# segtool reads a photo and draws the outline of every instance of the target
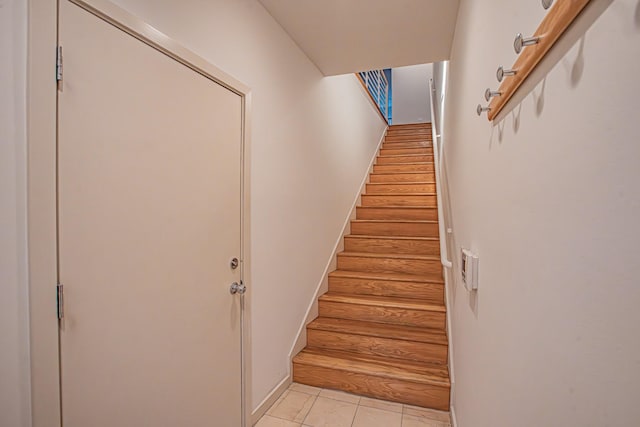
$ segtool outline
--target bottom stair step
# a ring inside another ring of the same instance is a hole
[[[293,358],[293,381],[318,387],[336,389],[371,397],[445,411],[449,411],[449,402],[450,384],[447,366],[403,361],[394,361],[387,358],[371,356],[364,356],[353,353],[334,351],[318,350],[307,348]]]

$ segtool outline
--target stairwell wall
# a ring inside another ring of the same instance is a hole
[[[640,420],[640,342],[637,337],[640,320],[640,287],[635,269],[640,238],[640,180],[638,130],[640,87],[640,2],[636,0],[593,0],[562,40],[556,45],[494,124],[474,113],[486,87],[497,88],[495,72],[498,65],[510,66],[516,58],[511,44],[516,33],[532,34],[545,14],[538,1],[516,2],[508,0],[462,0],[451,56],[445,123],[445,161],[450,200],[448,209],[453,230],[453,306],[452,310],[456,389],[453,404],[459,427],[518,426],[599,426],[636,425]],[[460,248],[470,248],[479,255],[479,291],[468,293],[460,280]]]
[[[254,0],[176,1],[164,0],[114,0],[118,4],[249,86],[252,91],[252,133],[250,153],[251,218],[250,277],[249,287],[251,306],[251,405],[254,410],[288,374],[290,350],[338,237],[386,125],[374,108],[354,75],[324,77],[259,3]]]
[[[433,64],[421,64],[394,68],[391,71],[393,91],[392,97],[393,109],[393,124],[397,125],[402,124],[422,123],[431,121],[430,91],[428,83],[433,74]]]
[[[0,297],[0,426],[25,427],[31,426],[29,316],[28,295],[27,238],[27,209],[26,200],[27,188],[26,89],[27,2],[19,0],[0,0],[0,55],[2,62],[0,69]]]

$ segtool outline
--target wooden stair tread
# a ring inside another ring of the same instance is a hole
[[[384,235],[380,236],[374,235],[357,235],[349,234],[344,237],[349,237],[363,239],[373,239],[396,240],[409,240],[432,241],[439,241],[439,238],[434,237],[412,236],[392,236]]]
[[[318,317],[314,321],[307,325],[308,329],[320,330],[348,334],[394,339],[427,343],[432,343],[444,345],[448,345],[448,339],[445,331],[420,327],[404,326],[374,322],[323,317]]]
[[[306,348],[293,358],[293,362],[304,365],[319,366],[336,370],[357,373],[396,380],[407,381],[438,386],[448,388],[450,384],[446,365],[432,365],[404,360],[398,360],[370,355],[362,355],[354,353]]]
[[[429,161],[419,161],[417,162],[412,162],[396,164],[392,164],[395,166],[402,165],[400,166],[413,165],[433,165],[433,162]]]
[[[428,156],[432,156],[431,154],[419,153],[417,154],[396,154],[380,155],[377,157],[387,158],[408,157],[415,157]],[[428,147],[422,147],[416,146],[415,149],[420,149],[424,148],[426,149]]]
[[[392,133],[388,133],[385,135],[385,139],[389,138],[394,139],[402,139],[406,138],[411,139],[416,139],[431,140],[432,136],[430,132],[394,132]]]
[[[411,142],[417,141],[422,142],[427,142],[432,143],[432,136],[426,133],[422,134],[410,133],[395,133],[391,134],[386,134],[384,142],[389,143],[401,142],[408,139]]]
[[[437,210],[437,207],[421,206],[377,206],[373,207],[365,206],[357,206],[360,208],[367,208],[371,209],[371,208],[387,210],[401,209],[418,210],[426,210],[424,209],[433,210]],[[398,220],[401,221],[405,221],[403,220]],[[393,221],[395,220],[390,220]]]
[[[398,259],[406,259],[423,260],[440,261],[440,256],[426,255],[402,254],[390,253],[382,253],[360,252],[343,251],[338,254],[339,256],[350,257],[348,256],[355,257],[375,258]]]
[[[335,270],[329,273],[329,277],[354,278],[372,280],[384,280],[400,282],[436,283],[444,285],[444,280],[436,280],[428,276],[411,274],[401,273],[375,272],[366,272],[346,270]]]
[[[416,139],[390,140],[386,138],[383,144],[382,149],[412,149],[414,148],[429,149],[430,153],[429,154],[433,155],[432,149],[433,147],[431,139],[420,139],[414,138]],[[387,155],[389,154],[384,154],[380,153],[380,155]]]
[[[415,223],[424,224],[437,224],[437,220],[390,220],[386,219],[380,220],[360,219],[356,219],[351,222],[364,223],[398,223],[417,224]]]
[[[372,172],[372,174],[381,175],[389,175],[408,174],[430,174],[430,172],[425,172],[407,171],[400,171],[396,172]],[[429,164],[427,161],[426,163],[422,163],[425,164]]]
[[[423,196],[436,196],[436,192],[412,192],[410,193],[404,193],[396,194],[398,193],[384,194],[373,194],[376,196],[382,196],[387,197],[385,196],[398,197],[402,197]],[[383,183],[386,185],[394,185],[396,184]],[[366,196],[370,194],[364,193],[365,194],[361,194],[365,196]]]
[[[430,126],[428,125],[413,126],[409,125],[390,125],[387,131],[388,132],[398,131],[405,132],[423,132],[427,130],[428,128],[430,131]]]
[[[433,184],[436,182],[430,181],[412,181],[410,182],[402,182],[390,184],[391,183],[367,183],[367,185],[374,186],[387,186],[392,185],[403,186],[407,186],[423,184]],[[415,194],[417,193],[413,193],[411,194]]]
[[[319,300],[328,302],[352,304],[404,309],[420,311],[439,312],[443,313],[446,310],[444,305],[435,304],[431,301],[393,297],[386,297],[365,295],[345,294],[338,294],[329,292],[319,297]]]
[[[395,129],[389,128],[386,132],[385,136],[396,136],[401,135],[399,136],[410,135],[422,135],[432,137],[432,132],[430,128],[425,128],[403,129]]]

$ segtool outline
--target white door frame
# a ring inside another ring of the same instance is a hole
[[[58,326],[56,308],[55,290],[58,278],[57,225],[57,196],[56,192],[57,164],[57,91],[55,79],[55,68],[58,26],[58,0],[29,0],[27,124],[28,138],[28,230],[31,385],[33,427],[61,427],[61,413]],[[250,170],[251,92],[250,88],[146,23],[107,0],[68,0],[195,71],[227,88],[242,97],[243,147],[241,261],[243,265],[243,278],[249,289],[245,295],[242,323],[242,395],[244,424],[248,426],[251,420],[250,383],[250,315],[251,311],[250,242]]]

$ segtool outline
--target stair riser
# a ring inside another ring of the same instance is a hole
[[[362,206],[389,206],[393,207],[398,206],[429,207],[437,207],[436,195],[420,195],[422,196],[408,195],[401,196],[395,195],[365,195],[367,194],[361,196],[361,202]]]
[[[419,130],[388,130],[386,136],[391,137],[413,136],[426,137],[432,137],[432,133],[431,129],[423,129]]]
[[[409,129],[431,129],[431,125],[432,126],[431,122],[425,122],[421,123],[415,123],[397,124],[393,124],[389,126],[388,130],[391,131]]]
[[[405,133],[407,132],[414,133],[426,132],[431,133],[431,128],[430,123],[425,125],[393,125],[388,128],[386,133]]]
[[[417,147],[415,148],[381,148],[379,155],[381,156],[402,155],[433,155],[432,151],[428,148],[424,147]]]
[[[440,312],[421,310],[414,310],[402,308],[373,306],[369,305],[353,304],[319,300],[319,316],[345,319],[378,322],[392,324],[422,327],[443,330],[445,329],[445,314]]]
[[[327,368],[294,363],[293,376],[293,381],[317,387],[342,390],[356,394],[384,400],[397,402],[445,411],[449,411],[449,388],[415,383],[384,378],[358,373],[341,371]]]
[[[377,158],[376,164],[402,164],[418,162],[433,162],[433,155],[410,155],[408,156],[395,156],[387,157],[381,156]]]
[[[332,350],[345,351],[356,353],[400,359],[405,359],[436,364],[447,364],[447,347],[443,345],[423,342],[407,341],[398,339],[375,337],[353,334],[313,329],[309,328],[307,332],[307,343],[308,347]]]
[[[363,257],[338,255],[337,263],[338,269],[352,271],[391,273],[400,273],[420,275],[424,275],[436,280],[442,278],[442,267],[439,260],[410,259],[378,257]]]
[[[366,194],[396,194],[419,193],[436,193],[436,187],[435,183],[422,183],[418,184],[366,184]]]
[[[394,131],[395,130],[387,131],[385,136],[388,138],[408,137],[421,138],[427,138],[431,139],[433,134],[431,129],[410,130],[406,130]]]
[[[413,133],[431,133],[431,125],[423,126],[404,126],[392,125],[387,131],[388,134],[396,134]]]
[[[434,208],[422,208],[418,209],[414,208],[387,208],[365,207],[358,206],[356,209],[356,219],[383,220],[437,220],[437,210]]]
[[[416,148],[429,148],[433,153],[433,143],[431,140],[423,139],[417,139],[414,141],[384,141],[381,148],[388,149],[393,149]]]
[[[385,136],[385,142],[390,142],[413,141],[432,141],[432,136],[430,133],[426,134],[394,134],[396,133]]]
[[[401,239],[387,239],[363,238],[356,235],[346,236],[344,240],[344,250],[350,252],[379,253],[407,254],[422,255],[428,255],[439,256],[439,240]]]
[[[335,277],[329,276],[329,291],[339,293],[363,295],[384,296],[404,298],[409,298],[424,299],[439,304],[444,304],[444,285],[440,283],[418,282],[405,282],[369,279],[353,278]]]
[[[389,165],[373,165],[373,173],[400,172],[430,172],[434,171],[434,167],[433,163],[427,163],[425,164],[411,164]]]
[[[386,138],[383,143],[384,148],[401,148],[400,145],[413,145],[418,146],[414,148],[432,148],[433,145],[431,139],[418,139],[420,138],[410,139],[396,140]],[[385,147],[390,146],[392,147]]]
[[[432,170],[431,172],[417,173],[374,173],[370,175],[370,183],[391,183],[414,182],[431,182],[435,183],[435,174]]]
[[[390,222],[373,223],[369,222],[352,222],[351,227],[351,234],[356,235],[383,236],[421,237],[439,237],[439,228],[437,223],[422,223],[400,222]]]

